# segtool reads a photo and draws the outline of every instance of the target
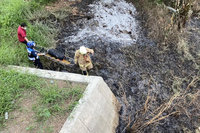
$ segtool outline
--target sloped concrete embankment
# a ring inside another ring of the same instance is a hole
[[[118,111],[119,107],[119,104],[117,100],[113,94],[110,89],[101,77],[93,76],[85,76],[77,74],[58,72],[46,70],[41,70],[33,68],[20,67],[16,66],[10,66],[20,72],[34,74],[40,77],[59,80],[64,80],[73,82],[77,82],[86,83],[88,84],[82,98],[79,101],[79,103],[72,112],[64,124],[60,132],[61,133],[114,133],[118,125],[119,117]]]

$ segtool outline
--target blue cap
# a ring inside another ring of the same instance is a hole
[[[30,48],[34,47],[35,46],[35,42],[34,41],[31,41],[27,42],[27,47]]]

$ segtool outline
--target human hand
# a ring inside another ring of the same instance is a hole
[[[94,54],[94,50],[92,48],[91,53],[93,56]]]
[[[42,56],[46,54],[45,53],[38,53],[38,56]]]

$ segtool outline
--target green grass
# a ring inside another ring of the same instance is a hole
[[[48,18],[49,12],[45,10],[43,5],[40,4],[46,4],[49,2],[53,2],[53,0],[38,0],[40,1],[34,0],[29,1],[19,0],[1,0],[0,3],[0,64],[3,65],[11,65],[9,64],[15,65],[32,66],[32,63],[29,62],[27,57],[27,53],[25,47],[25,45],[20,43],[18,40],[17,35],[17,29],[19,25],[23,22],[26,22],[28,25],[27,32],[27,36],[29,40],[33,40],[34,41],[41,46],[45,46],[45,47],[54,45],[55,44],[54,37],[55,37],[57,32],[56,28],[47,26],[47,24],[44,24],[35,19],[33,22],[33,18],[38,19],[37,16],[42,17],[41,15],[46,16],[44,19]],[[40,12],[42,13],[40,16]]]
[[[60,88],[56,85],[49,85],[49,83],[45,82],[46,83],[42,86],[47,86],[49,87],[42,88],[38,88],[38,91],[41,97],[40,101],[33,107],[35,113],[38,121],[42,121],[48,119],[51,115],[55,115],[55,114],[64,112],[68,111],[68,112],[72,111],[72,110],[78,102],[78,101],[82,96],[84,89],[80,87],[64,88]],[[65,101],[69,100],[70,99],[69,105],[67,107],[63,106]],[[37,105],[42,105],[40,106]]]
[[[57,1],[55,0],[33,0],[36,2],[42,4],[46,4]]]
[[[36,76],[24,74],[21,74],[17,72],[13,71],[8,71],[1,69],[0,70],[0,124],[1,122],[0,126],[4,121],[4,116],[5,112],[9,112],[13,110],[16,106],[15,102],[21,95],[22,91],[36,87],[37,87],[39,81],[38,81]]]
[[[1,124],[0,129],[1,129],[5,122],[4,116],[5,112],[9,112],[9,113],[18,108],[20,108],[19,103],[20,105],[20,99],[23,99],[25,93],[23,92],[28,91],[32,92],[31,91],[35,90],[37,91],[40,98],[39,99],[33,107],[33,111],[35,112],[35,117],[37,121],[42,122],[40,121],[45,121],[53,115],[55,115],[60,114],[58,115],[64,114],[67,112],[71,112],[82,96],[84,89],[83,87],[79,86],[63,88],[59,88],[57,84],[50,84],[45,80],[33,75],[23,74],[17,72],[12,70],[8,70],[0,69],[0,126]],[[33,127],[28,127],[27,130],[31,130],[32,128]],[[68,101],[67,103],[66,105],[66,101]]]
[[[31,75],[23,74],[17,73],[19,72],[4,70],[5,66],[10,65],[29,66],[33,67],[33,63],[29,61],[27,55],[26,46],[18,41],[17,34],[17,28],[22,22],[26,22],[28,26],[27,31],[27,36],[29,40],[33,40],[37,44],[41,46],[48,47],[55,45],[55,38],[58,31],[58,27],[54,27],[55,25],[49,19],[48,21],[50,15],[54,15],[57,19],[61,19],[65,17],[66,12],[64,12],[64,15],[58,11],[58,13],[50,12],[45,9],[44,6],[49,3],[56,1],[57,0],[27,0],[29,1],[21,0],[0,0],[0,128],[5,124],[4,116],[5,112],[9,112],[14,110],[17,106],[17,100],[22,97],[23,92],[27,90],[36,89],[43,98],[36,104],[41,106],[34,107],[36,118],[41,120],[45,120],[56,113],[61,112],[64,110],[71,111],[73,106],[82,95],[82,90],[79,88],[74,88],[62,89],[62,91],[56,86],[50,86],[43,80],[38,80],[38,77]],[[63,109],[62,103],[71,97],[70,107]],[[33,127],[31,126],[26,128],[30,131]]]
[[[29,62],[28,58],[27,57],[27,52],[25,46],[22,44],[13,44],[10,42],[5,42],[5,40],[2,40],[2,43],[0,47],[0,64],[6,65],[11,64],[23,66],[28,66]]]

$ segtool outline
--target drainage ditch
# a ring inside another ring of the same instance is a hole
[[[137,123],[141,114],[140,113],[143,109],[148,96],[154,97],[154,100],[151,101],[152,111],[160,106],[165,101],[169,100],[174,93],[175,90],[171,87],[174,83],[176,77],[184,78],[185,77],[191,77],[197,74],[199,70],[195,68],[194,62],[190,60],[182,60],[180,53],[179,55],[174,47],[169,50],[164,52],[161,52],[154,41],[145,37],[144,32],[139,20],[137,18],[139,14],[133,4],[127,2],[123,0],[103,0],[99,1],[89,0],[85,0],[76,4],[80,11],[80,15],[72,16],[67,17],[60,33],[58,37],[59,41],[56,47],[59,51],[65,53],[66,56],[73,58],[74,57],[74,53],[81,45],[94,49],[95,53],[92,57],[94,69],[90,71],[90,75],[102,76],[105,81],[111,89],[121,104],[120,117],[120,122],[116,132],[121,133],[129,132],[129,128],[135,123]],[[146,132],[155,132],[153,131],[161,132],[172,131],[183,132],[183,126],[189,130],[194,131],[195,127],[194,125],[198,125],[198,120],[190,121],[186,121],[187,116],[183,115],[184,116],[170,116],[165,120],[161,121],[161,123],[147,126],[139,131]],[[57,64],[50,67],[50,69],[57,70],[58,67],[60,71],[67,71],[76,73],[80,73],[78,66],[69,68]],[[189,80],[183,83],[182,87],[186,89]],[[167,115],[168,111],[162,113],[163,116]]]

